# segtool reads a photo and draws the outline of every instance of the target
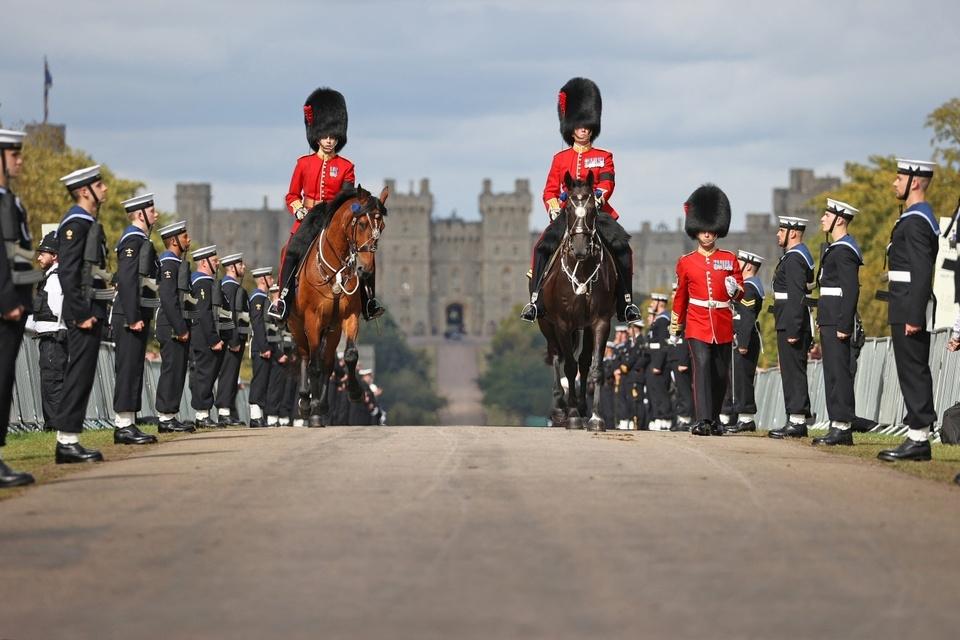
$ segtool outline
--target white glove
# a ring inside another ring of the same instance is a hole
[[[727,293],[729,297],[733,298],[740,288],[736,280],[733,276],[727,276],[724,281]]]
[[[675,334],[670,334],[667,340],[668,344],[672,345],[670,346],[675,346],[679,344],[680,340],[679,336]]]
[[[560,215],[561,211],[560,209],[550,209],[548,214],[551,222],[552,222]]]
[[[296,210],[295,215],[297,219],[301,221],[305,218],[308,213],[307,209],[302,206]]]

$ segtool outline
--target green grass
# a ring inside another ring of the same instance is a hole
[[[893,448],[900,444],[906,436],[893,436],[870,433],[854,433],[854,446],[815,447],[819,450],[829,454],[859,458],[869,463],[890,468],[910,475],[935,481],[953,483],[955,478],[960,471],[960,446],[932,444],[932,462],[885,462],[877,459],[877,455],[881,450]],[[811,447],[811,438],[803,438],[798,440],[788,440],[796,446]],[[749,435],[766,437],[766,431]],[[821,435],[826,432],[814,432],[813,437]]]
[[[2,450],[2,458],[13,470],[30,472],[36,478],[36,486],[88,468],[93,464],[99,463],[57,465],[54,460],[56,441],[56,434],[52,432],[32,432],[23,434],[8,434],[6,446]],[[106,462],[119,460],[144,451],[155,445],[113,445],[113,428],[100,430],[85,430],[80,436],[80,441],[83,446],[101,451]],[[160,443],[167,442],[181,436],[178,434],[158,434],[156,425],[138,425],[142,431],[157,435]],[[26,491],[29,487],[0,490],[0,501]]]

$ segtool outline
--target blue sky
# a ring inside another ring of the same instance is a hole
[[[50,120],[68,124],[68,142],[89,152],[125,177],[143,179],[164,209],[173,211],[175,182],[206,181],[213,184],[214,207],[259,206],[265,194],[278,207],[296,158],[307,151],[300,110],[305,97],[315,86],[330,85],[345,93],[350,111],[349,142],[343,153],[357,164],[360,182],[377,187],[390,176],[402,187],[429,176],[438,214],[474,217],[482,178],[492,178],[495,191],[511,190],[516,177],[530,178],[536,197],[533,227],[542,225],[539,195],[552,155],[562,147],[555,110],[556,91],[570,76],[585,75],[598,82],[604,97],[603,130],[597,144],[615,152],[618,188],[612,200],[630,230],[645,221],[675,223],[687,195],[701,182],[715,181],[731,196],[736,226],[746,212],[771,210],[771,188],[785,185],[790,166],[841,176],[844,161],[861,161],[876,153],[927,158],[931,133],[922,127],[925,115],[957,93],[959,3],[951,2],[697,2],[301,2],[191,1],[85,2],[53,0],[42,3],[6,3],[0,51],[0,117],[6,126],[42,118],[42,59],[47,54],[53,76]]]

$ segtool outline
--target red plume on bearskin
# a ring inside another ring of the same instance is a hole
[[[592,142],[600,135],[601,121],[602,101],[599,89],[594,82],[586,78],[577,77],[568,81],[560,90],[558,104],[558,113],[561,135],[567,144],[573,145],[573,131],[578,128],[583,127],[590,129]]]
[[[344,97],[340,92],[326,87],[322,87],[313,91],[306,100],[304,106],[304,119],[307,140],[310,146],[314,151],[318,151],[319,147],[318,140],[324,137],[331,136],[337,139],[336,151],[338,152],[345,146],[347,139],[348,114]]]
[[[710,231],[716,233],[719,238],[725,237],[729,230],[731,215],[730,203],[726,195],[720,188],[713,184],[704,184],[696,189],[690,196],[684,204],[686,216],[685,221],[685,230],[688,236],[693,239],[697,239],[697,234],[703,231]]]

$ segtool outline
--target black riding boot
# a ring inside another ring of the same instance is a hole
[[[360,289],[362,310],[363,318],[368,321],[382,316],[386,310],[375,297],[375,272],[364,278]]]
[[[281,268],[279,276],[279,281],[281,284],[281,290],[278,300],[272,304],[268,311],[268,315],[283,322],[286,318],[293,300],[293,296],[295,289],[295,279],[294,277],[299,257],[288,251],[285,256]]]
[[[616,292],[617,317],[620,322],[636,323],[641,321],[641,316],[639,308],[632,301],[632,257],[629,248],[614,255],[618,278]]]
[[[539,250],[535,250],[534,264],[532,274],[529,284],[530,300],[521,311],[521,319],[529,322],[533,322],[538,318],[543,317],[544,313],[542,302],[539,298],[540,283],[547,260]]]

